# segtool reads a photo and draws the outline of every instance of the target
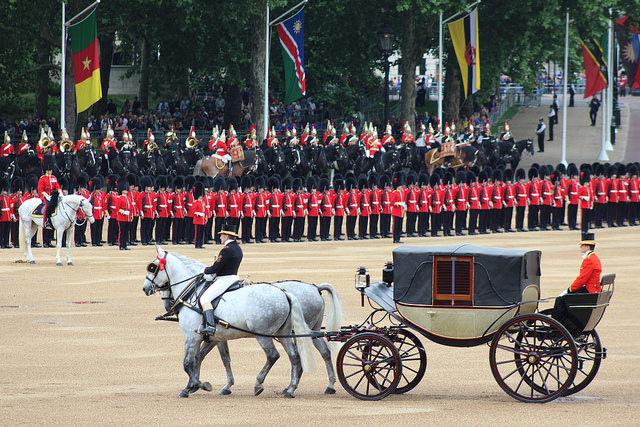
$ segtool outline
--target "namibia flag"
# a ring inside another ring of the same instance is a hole
[[[585,71],[586,81],[584,97],[586,99],[603,90],[608,88],[608,76],[607,63],[603,56],[603,51],[600,45],[595,38],[589,38],[585,37],[585,31],[581,28],[579,28]]]
[[[285,73],[285,104],[289,104],[294,101],[306,95],[306,77],[304,67],[304,7],[297,14],[277,25],[277,30],[282,48]]]
[[[101,82],[99,62],[99,54],[97,36],[97,25],[95,9],[92,13],[79,23],[69,27],[69,34],[71,39],[73,64],[75,80],[77,111],[78,113],[84,111],[100,99],[102,98]]]
[[[464,87],[465,99],[470,95],[476,92],[480,89],[480,72],[479,49],[478,23],[477,18],[477,9],[473,9],[475,10],[465,17],[448,25],[449,30],[456,55],[460,68]]]

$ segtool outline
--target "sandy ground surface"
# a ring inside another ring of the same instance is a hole
[[[176,323],[154,322],[154,317],[163,312],[159,295],[146,297],[141,289],[147,264],[156,256],[153,247],[137,247],[126,254],[111,247],[74,249],[74,267],[56,267],[53,249],[35,249],[36,266],[13,262],[22,258],[21,250],[3,251],[0,263],[2,343],[0,347],[0,417],[3,425],[130,425],[215,424],[230,425],[263,424],[267,425],[392,424],[536,425],[554,423],[570,417],[572,425],[638,425],[640,421],[640,317],[637,313],[640,244],[637,239],[639,228],[598,229],[598,251],[606,271],[618,274],[613,302],[597,330],[609,354],[592,384],[579,394],[544,405],[519,403],[503,393],[491,375],[488,359],[488,347],[451,348],[423,340],[428,356],[428,371],[419,386],[406,395],[393,395],[377,403],[355,400],[338,385],[337,395],[323,395],[327,380],[318,355],[316,372],[304,376],[295,399],[285,400],[278,393],[289,381],[289,366],[285,353],[267,378],[265,393],[253,397],[253,384],[265,356],[252,338],[230,343],[236,380],[232,396],[217,395],[226,378],[216,351],[204,361],[201,378],[213,383],[214,393],[198,392],[188,399],[176,398],[188,379],[182,369],[183,339]],[[371,310],[360,306],[360,296],[352,286],[356,266],[369,266],[374,280],[379,280],[384,262],[391,259],[391,241],[362,241],[245,245],[241,276],[251,273],[252,281],[298,279],[318,283],[326,281],[337,287],[344,305],[344,325],[360,323]],[[542,297],[556,296],[576,276],[580,261],[577,232],[551,231],[535,233],[443,238],[405,239],[408,244],[472,244],[542,250]],[[208,263],[219,249],[212,246],[205,251],[170,246],[166,247]]]
[[[159,296],[146,297],[142,291],[146,264],[156,256],[154,248],[137,246],[127,253],[111,247],[73,249],[74,267],[56,267],[54,249],[35,249],[36,266],[15,262],[24,258],[19,248],[0,252],[0,417],[2,425],[367,425],[543,425],[565,423],[576,425],[640,425],[640,317],[637,310],[640,294],[636,281],[640,273],[640,227],[597,230],[598,249],[606,273],[617,273],[616,289],[612,302],[597,330],[609,354],[592,384],[579,394],[542,405],[520,403],[503,393],[490,372],[487,344],[471,348],[451,348],[423,340],[428,356],[427,374],[417,388],[404,395],[394,395],[377,402],[360,401],[347,394],[338,383],[336,395],[323,395],[327,379],[318,354],[316,372],[304,375],[295,399],[284,399],[279,393],[289,381],[289,365],[285,352],[265,381],[266,391],[253,397],[254,380],[265,359],[256,341],[247,339],[230,343],[236,383],[230,396],[216,394],[226,380],[216,350],[203,363],[201,379],[213,383],[214,393],[198,392],[188,399],[176,398],[188,380],[182,368],[183,338],[176,323],[153,321],[163,310]],[[356,267],[369,266],[373,280],[379,280],[384,263],[391,259],[391,241],[360,241],[245,245],[241,276],[251,273],[251,281],[298,279],[315,283],[332,282],[344,302],[344,325],[360,323],[370,313],[370,307],[360,307],[360,296],[352,286]],[[532,233],[440,238],[405,239],[406,244],[431,245],[470,243],[479,245],[542,250],[542,298],[557,296],[577,274],[580,263],[579,232],[548,231]],[[586,103],[569,110],[575,118],[568,161],[595,162],[599,152],[599,129],[587,126]],[[547,102],[539,109],[525,109],[512,122],[512,131],[517,138],[531,137],[540,113],[547,110]],[[559,160],[560,125],[554,143],[548,143],[544,156],[525,157],[524,166],[533,162],[556,164]],[[210,263],[220,248],[211,245],[204,251],[183,246],[166,248]],[[619,140],[615,150],[609,154],[612,161],[623,159],[627,141]],[[628,98],[623,113],[624,124],[634,116],[633,99]],[[620,131],[626,138],[628,127]]]

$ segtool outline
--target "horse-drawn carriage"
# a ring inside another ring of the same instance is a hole
[[[344,327],[332,340],[344,342],[337,358],[338,378],[347,392],[360,399],[378,400],[392,393],[404,393],[414,388],[424,376],[426,369],[426,352],[415,332],[437,343],[457,347],[468,347],[490,342],[489,361],[495,380],[507,394],[519,400],[529,402],[545,402],[580,391],[593,380],[606,353],[595,330],[613,293],[615,274],[605,275],[602,279],[603,291],[595,294],[567,294],[568,318],[560,322],[550,316],[551,310],[537,312],[540,295],[540,251],[459,245],[426,247],[402,246],[393,250],[393,262],[385,265],[382,281],[371,283],[367,269],[361,266],[356,275],[356,289],[369,299],[379,306],[361,325]],[[380,326],[386,318],[392,326]]]

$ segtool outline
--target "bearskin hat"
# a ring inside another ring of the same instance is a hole
[[[189,175],[185,177],[185,190],[190,191],[195,183],[196,181],[196,180],[195,176],[191,175]]]
[[[26,186],[28,191],[30,192],[38,188],[38,177],[32,174],[28,176],[27,175]]]
[[[556,170],[560,172],[561,174],[565,174],[567,172],[567,168],[566,167],[563,163],[559,163],[556,167]]]
[[[509,169],[506,169],[503,174],[503,179],[505,182],[508,181],[512,181],[513,179],[513,170]]]
[[[232,177],[228,179],[227,183],[228,189],[229,191],[236,190],[237,190],[238,186],[238,184],[235,178],[233,177]]]
[[[377,174],[373,172],[369,174],[368,180],[369,188],[373,188],[374,186],[379,187],[379,178]]]
[[[474,182],[476,181],[476,174],[472,171],[471,170],[466,173],[466,181],[468,185],[470,185]]]
[[[531,167],[528,172],[528,179],[531,180],[534,178],[538,177],[538,171],[536,168],[532,167]]]
[[[20,176],[16,176],[11,180],[10,185],[10,192],[13,193],[17,193],[15,192],[20,191],[24,192],[24,189],[25,185],[23,180]]]
[[[585,170],[580,173],[580,184],[582,185],[586,184],[590,182],[590,172],[587,170]]]
[[[293,187],[293,178],[290,176],[288,176],[283,179],[282,184],[283,189],[292,189]]]
[[[174,179],[174,181],[173,183],[176,190],[179,189],[184,188],[185,186],[185,177],[181,175],[177,175]]]
[[[268,190],[272,192],[276,189],[280,188],[280,179],[276,176],[274,175],[270,177],[268,181]]]
[[[0,179],[0,191],[5,191],[9,192],[10,188],[10,184],[8,180],[4,177]]]
[[[83,188],[87,188],[87,181],[86,177],[81,174],[76,179],[76,186],[78,189]]]
[[[308,176],[306,184],[307,190],[316,189],[317,189],[318,183],[318,182],[314,176]]]
[[[357,184],[356,179],[350,176],[345,179],[345,186],[347,191],[351,191],[353,189],[357,188]]]
[[[140,186],[142,190],[146,190],[146,188],[151,187],[153,187],[153,181],[151,176],[145,175],[140,180]]]
[[[466,179],[466,175],[465,171],[458,171],[455,176],[455,183],[459,185],[464,183]]]
[[[419,186],[428,185],[429,183],[429,176],[428,174],[423,172],[418,177],[418,184]]]
[[[129,184],[127,179],[126,178],[122,178],[118,180],[117,186],[117,190],[120,194],[121,193],[124,191],[128,191],[129,187]]]
[[[156,179],[156,185],[158,189],[162,188],[166,188],[168,184],[167,179],[168,178],[164,175],[158,175]]]
[[[394,189],[404,186],[406,184],[406,180],[405,176],[403,172],[395,172],[393,176],[392,185]]]
[[[45,154],[42,158],[42,160],[43,170],[47,171],[50,170],[54,170],[55,168],[55,160],[52,154]]]
[[[362,190],[366,188],[368,184],[368,180],[366,175],[362,174],[360,174],[358,178],[358,189],[362,191]]]
[[[256,187],[259,189],[265,189],[266,187],[266,177],[261,175],[256,178]]]
[[[522,168],[520,168],[516,170],[516,179],[517,181],[526,179],[526,174],[524,169]]]
[[[478,176],[478,181],[479,183],[483,183],[487,181],[488,177],[488,176],[487,172],[483,170],[483,172],[482,170]]]
[[[391,185],[391,179],[389,175],[385,173],[382,176],[381,174],[379,181],[381,189],[382,188],[390,187]]]
[[[570,163],[567,168],[567,175],[570,177],[577,176],[579,175],[579,171],[577,167],[574,163]]]
[[[226,181],[223,177],[219,176],[214,179],[214,183],[213,187],[214,191],[218,192],[222,190],[222,191],[226,191],[227,189],[227,185]]]
[[[318,191],[323,192],[329,189],[330,183],[328,179],[326,178],[321,178],[318,185]]]
[[[297,191],[303,188],[303,183],[302,179],[298,177],[293,180],[293,191]]]
[[[197,199],[204,196],[204,187],[203,183],[197,181],[194,185],[192,190],[194,199]]]
[[[242,177],[241,182],[241,186],[243,190],[249,189],[254,186],[253,180],[253,176],[251,175],[246,175]]]

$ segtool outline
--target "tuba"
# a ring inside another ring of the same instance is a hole
[[[156,150],[158,147],[156,143],[154,142],[149,142],[147,145],[147,151],[150,152]]]
[[[51,142],[49,138],[45,136],[38,142],[38,144],[43,152],[46,152],[50,150],[51,148]]]
[[[198,143],[196,139],[192,137],[190,137],[185,141],[185,145],[187,149],[195,148],[198,144]]]
[[[63,141],[60,145],[60,148],[61,152],[67,152],[72,151],[73,147],[73,143],[71,141],[65,140],[67,141]]]

